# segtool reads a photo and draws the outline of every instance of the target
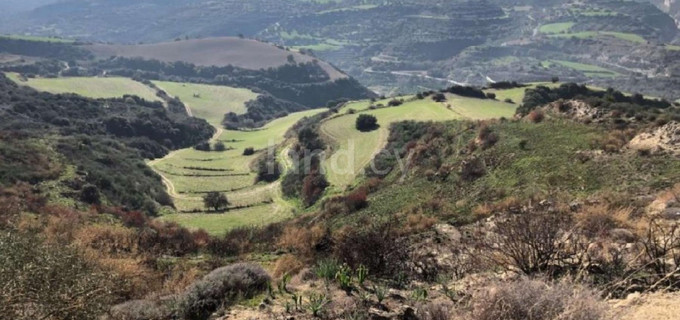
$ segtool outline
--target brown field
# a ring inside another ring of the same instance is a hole
[[[277,67],[287,63],[288,55],[293,54],[296,62],[309,62],[316,58],[291,51],[282,50],[270,44],[248,39],[243,39],[232,37],[216,37],[218,38],[195,39],[152,44],[130,45],[117,45],[99,44],[84,46],[99,57],[105,58],[113,56],[130,57],[139,57],[147,59],[154,59],[167,62],[183,61],[201,66],[224,66],[231,65],[247,69],[255,70],[272,67]],[[332,79],[344,78],[346,75],[324,62],[319,62]]]

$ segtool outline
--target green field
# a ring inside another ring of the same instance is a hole
[[[109,77],[105,78],[93,77],[44,78],[28,78],[24,82],[17,73],[7,73],[6,75],[12,80],[21,85],[29,86],[37,90],[58,94],[63,93],[73,93],[87,97],[94,98],[118,98],[127,95],[136,95],[144,99],[151,101],[161,101],[156,95],[154,90],[141,83],[127,78],[117,77]]]
[[[574,22],[563,22],[561,23],[554,23],[542,25],[539,29],[539,32],[547,34],[555,34],[565,32],[571,29],[575,24]]]
[[[385,146],[389,133],[390,123],[407,120],[430,121],[440,121],[467,118],[476,119],[504,117],[510,117],[515,113],[516,105],[490,100],[467,98],[451,95],[447,95],[448,100],[443,103],[438,103],[428,98],[421,100],[411,100],[398,107],[389,107],[372,110],[366,109],[370,102],[364,101],[355,102],[344,106],[345,114],[322,123],[321,130],[324,137],[332,143],[334,152],[325,159],[323,165],[328,181],[336,187],[343,188],[352,184],[357,176],[370,162],[374,155]],[[380,128],[370,132],[361,132],[355,129],[355,122],[360,113],[372,114],[377,117]],[[359,112],[352,114],[345,113],[350,109],[354,109]]]
[[[255,174],[250,171],[250,164],[258,155],[244,156],[242,153],[245,148],[252,147],[259,151],[283,143],[285,133],[291,126],[304,117],[319,113],[326,109],[316,109],[292,114],[275,120],[258,130],[246,131],[219,130],[212,142],[223,141],[228,150],[221,152],[210,152],[198,151],[191,148],[174,151],[164,158],[149,162],[149,165],[162,175],[174,200],[176,208],[180,213],[166,215],[161,218],[176,221],[189,228],[203,228],[214,234],[222,233],[234,227],[279,221],[291,217],[293,213],[293,207],[280,197],[280,183],[264,184],[254,184]],[[204,192],[219,191],[226,194],[232,206],[249,206],[244,209],[230,210],[224,213],[207,213],[203,206],[202,197]],[[278,153],[281,160],[286,155],[285,148]]]
[[[0,35],[0,38],[18,40],[32,41],[39,42],[63,43],[71,43],[76,42],[73,40],[53,37],[43,37],[33,36],[11,35]]]
[[[189,107],[193,116],[207,120],[213,126],[220,126],[225,114],[231,112],[242,114],[246,112],[245,102],[255,99],[259,95],[247,89],[212,85],[172,82],[153,81],[156,86],[165,91],[170,95],[177,97]]]
[[[646,41],[644,38],[636,34],[628,33],[617,32],[601,31],[584,31],[580,32],[567,33],[553,34],[549,34],[550,37],[568,38],[575,37],[573,38],[586,39],[593,38],[601,36],[609,36],[636,43],[645,43]]]
[[[593,77],[611,77],[620,76],[620,74],[614,71],[601,67],[594,65],[580,63],[562,60],[551,60],[543,65],[549,67],[554,63],[571,69],[583,72],[586,76]]]

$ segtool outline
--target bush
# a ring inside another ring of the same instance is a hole
[[[259,266],[243,263],[240,263],[216,269],[211,272],[202,279],[191,285],[180,297],[178,312],[181,318],[186,319],[199,320],[206,319],[216,310],[221,306],[231,304],[240,298],[250,298],[267,288],[267,285],[271,280],[268,274]]]
[[[172,309],[169,302],[151,300],[134,300],[111,307],[110,315],[112,319],[119,320],[163,320],[172,318]]]
[[[558,262],[564,232],[571,223],[570,217],[566,214],[560,213],[536,213],[534,214],[524,214],[516,216],[510,216],[501,221],[497,222],[493,230],[494,236],[487,239],[490,259],[500,267],[528,274],[551,271],[551,269],[560,267]]]
[[[491,92],[487,92],[489,93],[486,93],[486,97],[489,99],[495,100],[496,98],[496,94]]]
[[[388,106],[390,107],[394,107],[399,106],[402,104],[403,104],[403,100],[398,99],[394,98],[396,99],[393,99],[388,102]]]
[[[596,292],[588,288],[568,283],[551,284],[538,280],[523,279],[515,282],[503,283],[498,283],[487,286],[472,295],[470,303],[470,318],[478,320],[523,320],[527,319],[540,320],[568,319],[573,320],[598,320],[607,318],[607,306],[601,299]]]
[[[109,308],[112,303],[122,298],[116,295],[121,281],[109,272],[104,272],[87,259],[71,248],[59,245],[46,245],[33,236],[3,231],[0,236],[0,282],[3,286],[0,292],[0,313],[3,319],[97,319]]]
[[[249,156],[254,154],[255,153],[255,149],[252,147],[248,147],[244,149],[243,154],[245,156]]]
[[[543,121],[545,117],[545,115],[543,111],[538,110],[534,110],[530,112],[528,116],[529,120],[534,123],[539,123]]]
[[[393,229],[397,226],[392,223],[382,223],[377,225],[367,226],[362,229],[352,229],[348,228],[340,231],[335,237],[335,244],[333,254],[337,260],[346,263],[353,268],[358,268],[361,264],[371,270],[371,273],[380,276],[388,276],[392,277],[400,273],[407,268],[405,264],[407,260],[407,250],[403,241],[398,238],[398,233]]]
[[[356,120],[356,129],[363,132],[366,132],[374,130],[378,128],[377,118],[375,116],[366,114],[361,114]]]

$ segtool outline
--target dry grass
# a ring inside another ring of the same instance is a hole
[[[274,267],[273,275],[276,279],[285,275],[289,275],[292,276],[296,274],[305,266],[303,262],[298,259],[295,255],[287,254],[278,259]]]
[[[470,310],[464,317],[465,319],[486,320],[524,320],[528,319],[537,320],[594,320],[607,319],[607,305],[602,301],[597,292],[586,287],[566,282],[558,283],[550,283],[539,280],[522,279],[514,282],[496,282],[484,287],[473,294],[470,301]]]

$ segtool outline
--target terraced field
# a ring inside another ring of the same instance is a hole
[[[586,76],[591,77],[610,77],[621,76],[618,72],[607,69],[599,66],[569,61],[561,60],[551,60],[549,61],[544,61],[543,65],[548,68],[555,64],[575,70],[583,72]]]
[[[550,34],[549,37],[558,37],[562,38],[566,37],[569,38],[573,37],[582,39],[595,38],[595,37],[608,36],[613,37],[624,40],[637,43],[645,43],[646,39],[639,35],[631,33],[614,32],[602,31],[583,31],[581,32],[564,33],[554,34]]]
[[[227,151],[199,151],[192,148],[184,149],[173,152],[164,158],[149,162],[149,165],[162,175],[180,213],[166,215],[161,218],[174,221],[191,228],[203,228],[214,234],[219,234],[238,226],[264,224],[291,218],[293,207],[280,197],[280,183],[262,184],[254,184],[255,174],[250,171],[250,164],[258,155],[244,156],[242,151],[249,146],[259,151],[265,150],[269,146],[274,146],[283,142],[285,133],[291,126],[304,117],[313,115],[326,109],[317,109],[292,114],[275,120],[259,130],[249,131],[235,131],[219,129],[212,142],[222,141],[226,145]],[[207,213],[203,207],[202,196],[208,191],[218,191],[226,193],[233,209],[222,213]],[[285,147],[279,154],[279,158],[286,157]]]
[[[223,119],[224,115],[229,112],[234,112],[238,114],[242,114],[246,112],[245,102],[257,98],[257,94],[248,89],[227,87],[223,86],[199,84],[158,81],[152,81],[156,86],[165,91],[170,95],[177,97],[183,102],[190,107],[193,116],[204,119],[217,128]]]
[[[373,110],[367,109],[367,101],[361,101],[348,104],[343,110],[355,109],[357,112],[353,114],[346,113],[323,123],[321,127],[322,134],[333,144],[333,151],[324,161],[323,166],[328,180],[333,186],[342,189],[353,183],[355,179],[370,162],[374,155],[385,146],[389,132],[390,123],[407,120],[428,121],[440,121],[465,118],[478,119],[503,117],[510,117],[515,113],[516,105],[493,100],[487,100],[468,98],[452,95],[447,95],[447,102],[439,103],[427,98],[423,100],[407,100],[402,106],[381,108]],[[369,132],[360,132],[355,127],[356,117],[364,113],[376,116],[380,125],[379,129]]]
[[[161,101],[156,95],[154,90],[148,87],[143,84],[128,78],[116,77],[108,77],[104,78],[96,77],[75,77],[53,78],[32,78],[22,79],[17,73],[7,73],[8,78],[21,85],[29,86],[37,90],[58,94],[63,93],[73,93],[87,97],[94,98],[118,98],[127,95],[135,95],[147,100],[154,101]]]

